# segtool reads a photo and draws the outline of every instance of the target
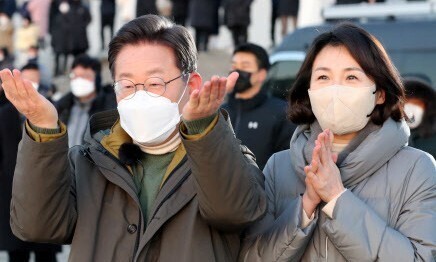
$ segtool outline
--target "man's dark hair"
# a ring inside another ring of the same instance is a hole
[[[39,68],[38,64],[34,63],[29,63],[25,65],[21,68],[21,71],[28,70],[35,70],[39,71],[40,68]]]
[[[144,15],[133,20],[125,24],[116,34],[109,44],[109,51],[108,56],[109,66],[113,79],[115,75],[115,65],[117,56],[123,47],[127,45],[135,45],[145,43],[161,44],[173,49],[177,59],[176,65],[182,72],[189,73],[197,70],[197,53],[195,44],[191,35],[185,27],[178,25],[163,17],[155,15]]]
[[[435,105],[436,97],[436,92],[430,84],[418,78],[414,77],[405,77],[404,80],[404,84],[406,95],[406,99],[417,99],[421,100],[424,104],[425,109],[423,117],[422,122],[417,128],[419,135],[423,137],[430,137],[436,133],[436,103]]]
[[[269,58],[268,54],[266,50],[260,46],[251,43],[248,43],[237,46],[234,51],[233,54],[234,55],[237,53],[241,52],[253,54],[256,58],[257,64],[259,69],[264,69],[267,71],[269,70],[270,66]]]
[[[80,66],[87,69],[89,68],[93,70],[96,74],[97,75],[99,75],[101,70],[101,65],[100,61],[87,55],[88,54],[84,54],[77,56],[74,60],[71,68],[73,69],[79,66]]]
[[[377,125],[382,125],[386,119],[390,117],[396,121],[398,121],[405,116],[403,107],[405,98],[404,88],[398,72],[394,66],[380,42],[373,36],[361,28],[349,22],[345,22],[339,24],[330,31],[323,33],[315,38],[299,71],[289,94],[289,116],[290,120],[297,124],[311,124],[315,119],[311,106],[308,93],[314,60],[324,47],[328,46],[341,47],[345,47],[354,59],[361,67],[367,76],[375,82],[377,92],[384,89],[385,95],[385,103],[376,105],[371,115],[371,121]]]

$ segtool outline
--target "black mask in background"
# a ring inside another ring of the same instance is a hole
[[[234,91],[236,93],[240,93],[245,91],[252,87],[251,80],[250,82],[251,74],[252,73],[248,72],[239,70],[234,70],[234,71],[239,73],[239,76],[235,84]]]

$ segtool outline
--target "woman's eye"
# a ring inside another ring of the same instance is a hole
[[[356,80],[359,79],[355,76],[353,75],[351,75],[347,77],[347,80]]]
[[[321,80],[326,80],[329,78],[327,76],[323,75],[320,76],[316,79]]]

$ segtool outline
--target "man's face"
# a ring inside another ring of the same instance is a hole
[[[22,75],[23,79],[25,79],[31,81],[33,83],[39,84],[40,82],[40,72],[37,70],[31,69],[27,69],[22,71]]]
[[[137,84],[137,90],[143,90],[143,83],[150,78],[156,77],[161,79],[166,82],[179,76],[183,73],[181,71],[176,65],[176,57],[174,51],[169,47],[160,44],[140,43],[142,44],[128,45],[122,48],[116,58],[114,66],[114,80],[115,82],[123,79],[131,81],[133,84]],[[180,98],[179,108],[180,112],[187,101],[189,96],[189,90],[186,91],[182,99],[181,97],[185,88],[186,84],[180,77],[166,85],[166,90],[162,96],[167,98],[173,102],[178,102]],[[117,94],[117,102],[120,102],[124,97],[121,95]]]
[[[79,65],[77,66],[71,70],[70,77],[71,80],[78,78],[83,78],[92,82],[95,82],[96,75],[94,71],[90,68],[86,68],[82,66]]]
[[[266,75],[266,71],[262,69],[263,70],[259,70],[259,69],[256,57],[252,53],[244,52],[238,52],[233,55],[232,59],[232,63],[231,67],[232,71],[235,70],[239,70],[251,73],[251,81],[250,81],[253,87],[254,86],[261,85],[265,79]]]

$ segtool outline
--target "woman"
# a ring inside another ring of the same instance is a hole
[[[330,32],[324,33],[316,38],[303,63],[290,94],[290,120],[300,125],[294,133],[289,150],[277,153],[271,157],[264,170],[266,178],[266,191],[269,199],[267,216],[252,229],[241,253],[241,260],[249,261],[433,261],[436,250],[436,171],[434,158],[426,153],[407,146],[409,129],[404,119],[404,88],[392,63],[378,40],[362,29],[350,24],[340,24]]]
[[[436,92],[431,85],[417,78],[406,78],[404,82],[406,93],[406,98],[405,111],[410,120],[414,120],[409,123],[408,124],[411,130],[411,134],[409,138],[409,145],[429,153],[434,157],[436,156]]]

